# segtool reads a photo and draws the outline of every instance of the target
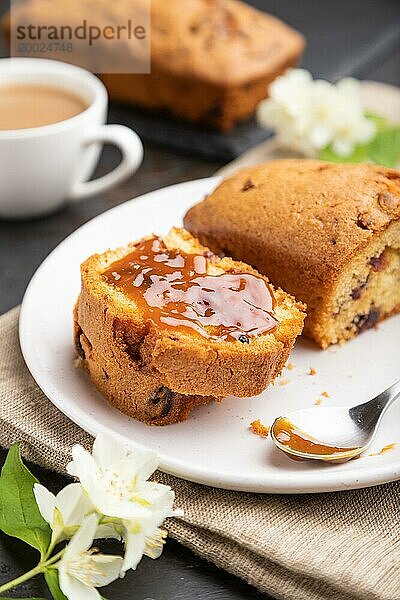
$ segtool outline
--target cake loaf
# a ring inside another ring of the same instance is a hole
[[[184,220],[185,227],[216,252],[229,254],[254,266],[262,273],[267,273],[273,283],[282,287],[308,305],[304,332],[323,348],[335,343],[346,341],[385,318],[400,311],[400,172],[371,164],[335,164],[312,160],[286,159],[244,169],[224,181],[202,202],[190,209]]]
[[[224,131],[231,129],[235,123],[251,116],[260,100],[266,97],[268,85],[288,68],[298,64],[304,48],[304,40],[302,36],[278,19],[236,0],[152,0],[152,62],[150,75],[104,75],[103,80],[114,100],[136,104],[154,110],[165,110],[174,116]]]
[[[255,9],[237,0],[151,0],[151,74],[112,74],[104,74],[102,78],[108,89],[112,100],[137,105],[154,111],[165,111],[178,118],[200,123],[221,130],[229,130],[235,123],[252,115],[259,101],[266,97],[268,84],[286,69],[299,63],[304,47],[304,39],[301,35],[278,19]],[[38,15],[45,15],[48,22],[57,25],[80,26],[83,16],[88,17],[95,7],[97,21],[103,17],[106,25],[121,24],[129,17],[130,0],[119,2],[80,0],[79,5],[65,19],[65,13],[60,14],[60,3],[47,0],[28,0],[13,8],[13,23],[28,22],[33,16],[39,24]],[[95,44],[103,44],[98,53],[103,54],[111,41],[100,41]],[[123,49],[123,61],[129,60],[130,49],[128,44]],[[9,23],[7,19],[4,23],[9,36]],[[70,60],[68,53],[63,53],[63,60]],[[148,0],[135,0],[137,4]],[[118,60],[117,54],[112,60]]]
[[[81,266],[82,288],[75,310],[75,342],[77,354],[95,384],[111,403],[122,411],[146,423],[161,425],[184,420],[194,407],[232,394],[241,397],[256,395],[265,389],[281,372],[296,338],[301,332],[304,318],[303,307],[283,291],[270,286],[267,279],[243,263],[216,256],[183,230],[173,229],[164,239],[153,236],[119,249],[92,256]]]

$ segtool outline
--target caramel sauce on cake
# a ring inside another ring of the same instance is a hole
[[[298,452],[316,455],[328,455],[336,453],[344,453],[355,449],[355,447],[347,448],[326,445],[313,438],[295,426],[292,422],[285,418],[281,418],[274,424],[273,429],[275,437],[282,446],[286,446],[292,450]]]
[[[250,273],[232,273],[226,272],[216,275],[207,274],[207,257],[197,254],[188,254],[180,250],[168,250],[161,238],[153,237],[138,244],[132,252],[115,262],[102,273],[105,280],[122,291],[125,296],[133,300],[143,312],[145,319],[150,320],[160,329],[170,329],[195,332],[210,339],[248,342],[252,338],[274,331],[278,325],[278,321],[274,315],[275,300],[272,291],[264,279]]]

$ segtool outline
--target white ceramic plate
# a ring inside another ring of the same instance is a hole
[[[340,465],[294,462],[277,450],[270,439],[266,440],[250,432],[249,423],[257,418],[269,425],[279,415],[298,408],[312,406],[319,397],[325,405],[352,405],[369,399],[399,378],[400,336],[400,317],[395,317],[344,346],[320,352],[311,342],[299,340],[290,360],[295,367],[291,370],[285,370],[281,380],[259,397],[247,399],[228,398],[223,402],[198,408],[186,422],[166,427],[150,427],[131,419],[109,406],[92,385],[84,372],[74,367],[72,339],[72,311],[80,286],[79,265],[90,254],[124,244],[151,232],[165,234],[172,225],[180,225],[187,209],[215,187],[218,178],[210,178],[191,182],[159,190],[119,206],[99,216],[76,231],[55,249],[39,268],[29,285],[23,302],[20,323],[20,336],[23,353],[29,369],[43,391],[60,410],[91,434],[105,431],[123,436],[129,443],[151,448],[160,454],[161,470],[189,480],[218,487],[255,492],[290,493],[319,492],[364,487],[400,478],[400,442],[393,451],[379,456],[363,458]],[[396,403],[385,417],[371,452],[377,451],[387,444],[400,441],[400,403]],[[315,376],[307,374],[311,366],[317,371]],[[320,395],[325,391],[329,393],[329,399]]]

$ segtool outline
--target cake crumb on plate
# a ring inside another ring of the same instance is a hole
[[[250,427],[251,431],[257,435],[261,437],[268,437],[270,429],[270,427],[263,424],[262,424],[260,420],[259,419],[252,422],[251,421]]]

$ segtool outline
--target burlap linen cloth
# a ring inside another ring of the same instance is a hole
[[[170,535],[203,557],[277,598],[287,600],[400,600],[400,482],[363,490],[326,494],[304,495],[263,495],[231,492],[194,484],[157,472],[156,479],[171,486],[176,492],[176,504],[185,510],[184,519],[170,519],[167,524]],[[21,355],[18,337],[18,321],[19,309],[15,308],[0,318],[0,445],[7,448],[16,441],[23,441],[23,454],[28,460],[62,473],[71,455],[71,447],[75,442],[91,448],[92,438],[54,407],[38,387],[29,373]]]

